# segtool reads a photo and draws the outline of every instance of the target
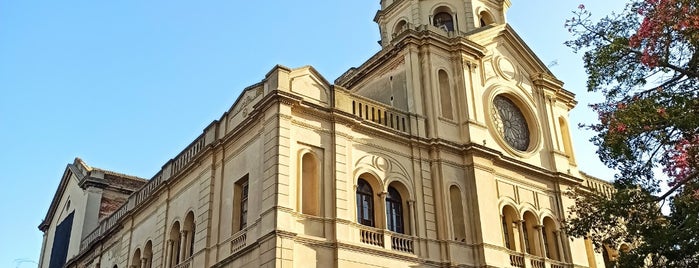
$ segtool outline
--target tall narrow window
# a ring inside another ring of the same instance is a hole
[[[454,231],[454,239],[457,241],[465,241],[465,229],[463,213],[463,208],[460,190],[457,186],[453,185],[450,188],[450,196],[452,215],[452,224]]]
[[[194,212],[189,210],[185,218],[183,229],[185,231],[185,240],[183,243],[186,247],[185,255],[183,259],[186,259],[191,257],[193,253],[195,237],[195,233]]]
[[[451,89],[449,81],[449,78],[445,70],[439,70],[438,74],[440,99],[442,116],[448,119],[453,119],[452,102]]]
[[[373,192],[371,187],[365,180],[360,178],[358,182],[356,194],[357,206],[357,219],[358,223],[364,225],[368,226],[375,227],[374,221],[373,208]]]
[[[554,221],[551,217],[545,217],[543,223],[542,231],[546,257],[552,259],[561,261],[560,255],[561,256],[558,245],[557,236],[555,232],[556,228]]]
[[[386,197],[386,206],[387,226],[389,230],[395,232],[400,233],[404,233],[403,211],[402,208],[402,200],[400,195],[397,190],[393,187],[388,187],[388,194]]]
[[[568,126],[564,118],[563,117],[559,117],[559,124],[561,131],[562,138],[563,144],[563,148],[565,153],[568,157],[569,161],[570,164],[574,164],[575,162],[573,150]]]
[[[513,246],[510,242],[510,238],[509,225],[506,216],[502,216],[501,219],[504,239],[505,245],[505,247],[511,250],[514,250]]]
[[[518,230],[515,226],[515,223],[517,219],[517,213],[512,206],[504,206],[502,213],[502,218],[503,240],[506,248],[515,251],[522,247],[515,238],[519,235]]]
[[[171,246],[169,254],[168,253],[169,259],[169,263],[165,263],[167,268],[173,267],[180,262],[180,250],[181,244],[180,237],[181,239],[180,222],[175,222],[171,228],[170,232],[170,236]]]
[[[320,205],[319,198],[320,193],[319,180],[320,175],[318,162],[315,156],[310,153],[303,154],[301,166],[302,168],[301,181],[302,179],[301,188],[301,201],[302,213],[311,215],[318,216],[320,211],[319,206]]]
[[[232,227],[234,231],[239,231],[244,229],[247,225],[248,217],[247,219],[248,209],[249,183],[248,174],[243,177],[235,182],[234,188],[233,199],[233,213],[232,218],[234,222]]]
[[[532,212],[528,211],[524,213],[523,219],[525,220],[521,224],[523,231],[525,248],[527,253],[539,256],[543,256],[543,252],[540,248],[540,241],[538,231],[534,227],[538,221]]]
[[[525,219],[520,225],[522,229],[524,240],[525,250],[526,250],[525,252],[529,254],[532,254],[532,251],[530,245],[529,233],[527,229],[527,223]]]
[[[141,258],[141,250],[137,248],[133,256],[132,263],[131,267],[136,268],[146,268],[141,266],[142,261]]]
[[[152,268],[152,261],[153,257],[152,246],[152,242],[149,240],[148,240],[144,248],[143,257],[141,258],[145,259],[142,266],[144,267],[142,268]]]
[[[433,18],[433,25],[444,30],[448,32],[453,32],[454,30],[454,25],[452,15],[447,12],[440,12],[436,14],[435,14]]]
[[[248,202],[248,197],[249,185],[247,180],[246,180],[242,183],[241,187],[241,191],[240,212],[240,230],[244,229],[247,225]]]

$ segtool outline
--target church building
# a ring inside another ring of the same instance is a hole
[[[511,0],[383,0],[374,19],[381,33],[381,50],[358,67],[351,68],[331,83],[312,67],[290,68],[275,65],[259,83],[246,87],[230,108],[203,130],[201,135],[148,180],[94,167],[77,158],[68,165],[48,211],[39,228],[44,234],[39,268],[108,268],[399,267],[462,267],[603,268],[610,258],[594,251],[590,240],[569,237],[560,229],[575,201],[564,194],[575,187],[606,193],[613,187],[580,171],[571,142],[568,115],[576,104],[575,98],[529,48],[505,20]]]

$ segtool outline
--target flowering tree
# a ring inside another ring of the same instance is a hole
[[[575,38],[565,43],[575,51],[582,53],[588,77],[587,90],[605,95],[605,102],[590,105],[599,115],[599,122],[582,126],[598,132],[591,141],[598,146],[597,154],[605,164],[619,172],[614,178],[615,193],[610,197],[578,190],[572,195],[579,201],[572,211],[573,217],[567,224],[568,234],[575,236],[589,236],[600,250],[605,247],[618,248],[621,243],[630,244],[629,250],[621,253],[615,264],[619,267],[699,267],[699,0],[631,0],[622,12],[592,21],[590,12],[581,4],[565,25]]]

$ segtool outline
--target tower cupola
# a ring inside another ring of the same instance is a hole
[[[390,45],[392,40],[406,30],[425,31],[430,31],[450,37],[465,35],[473,30],[493,24],[506,24],[506,12],[511,4],[510,0],[393,0],[381,0],[381,9],[377,13],[374,20],[379,26],[382,48]]]

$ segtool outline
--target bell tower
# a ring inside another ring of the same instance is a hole
[[[511,4],[510,0],[447,0],[443,1],[431,0],[381,0],[381,9],[377,13],[374,20],[379,26],[382,48],[388,46],[395,37],[407,30],[425,31],[430,30],[451,37],[462,36],[481,27],[493,24],[506,24],[506,13]]]

